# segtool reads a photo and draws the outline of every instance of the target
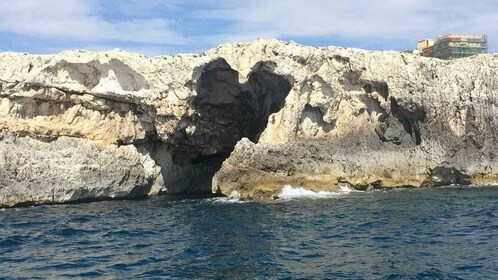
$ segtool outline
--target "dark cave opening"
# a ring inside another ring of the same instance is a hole
[[[265,67],[264,63],[259,63],[248,76],[247,82],[243,83],[239,82],[239,73],[231,67],[222,57],[205,65],[196,84],[197,95],[188,100],[195,111],[193,115],[186,117],[179,121],[189,124],[177,131],[169,144],[172,151],[172,162],[182,175],[177,177],[181,179],[166,185],[183,184],[182,188],[172,193],[203,193],[211,192],[211,181],[213,176],[221,167],[223,161],[229,157],[237,142],[245,137],[256,143],[267,126],[269,116],[281,110],[285,104],[285,100],[291,89],[291,83],[283,77],[273,73]]]
[[[391,97],[391,111],[393,116],[397,118],[399,122],[403,125],[404,130],[413,137],[414,137],[416,145],[420,145],[422,142],[421,130],[420,123],[424,122],[426,117],[426,113],[424,109],[417,106],[413,104],[412,106],[413,108],[408,109],[398,103],[395,98]]]

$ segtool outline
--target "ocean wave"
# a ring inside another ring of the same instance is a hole
[[[300,187],[294,187],[290,185],[284,185],[284,186],[278,195],[278,200],[282,201],[298,199],[303,198],[309,198],[313,199],[328,198],[335,197],[345,195],[354,192],[360,192],[362,191],[353,190],[346,186],[340,186],[340,190],[336,192],[324,191],[319,191],[317,192]],[[222,203],[245,203],[249,201],[240,200],[240,193],[234,189],[228,197],[222,197],[210,198],[209,201],[217,202]]]
[[[234,189],[228,197],[218,197],[210,199],[210,201],[225,203],[244,203],[245,201],[240,200],[240,193],[237,191],[235,190]]]
[[[358,192],[360,191],[353,190],[346,186],[340,186],[340,190],[336,192],[324,191],[319,191],[317,192],[300,187],[294,187],[290,185],[285,185],[282,189],[278,196],[278,200],[289,200],[303,198],[310,198],[315,199],[328,198],[335,197],[351,193],[352,192]]]

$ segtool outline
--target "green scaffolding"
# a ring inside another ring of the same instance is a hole
[[[487,53],[487,38],[485,35],[478,38],[442,37],[437,40],[436,41],[433,48],[433,57],[449,60],[450,59],[454,59],[466,57],[484,53]]]

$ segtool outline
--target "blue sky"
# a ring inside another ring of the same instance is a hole
[[[489,50],[495,52],[498,48],[498,1],[492,0],[471,1],[451,0],[346,0],[342,1],[324,0],[231,0],[78,0],[0,0],[0,51],[13,51],[35,53],[54,53],[66,49],[106,50],[116,48],[152,55],[202,51],[223,43],[252,41],[257,38],[276,38],[316,46],[330,45],[370,49],[401,50],[412,48],[418,39],[450,33],[487,34],[489,38]]]

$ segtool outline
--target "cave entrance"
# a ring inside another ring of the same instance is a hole
[[[173,150],[172,155],[173,164],[184,169],[190,185],[183,193],[210,193],[212,176],[220,169],[223,162],[229,156],[237,142],[245,137],[256,143],[265,129],[270,115],[279,111],[284,107],[286,98],[291,89],[291,84],[287,79],[268,70],[263,63],[258,64],[250,74],[246,83],[239,83],[239,73],[231,67],[224,59],[220,58],[211,62],[204,67],[197,83],[197,95],[190,100],[192,106],[196,113],[183,122],[190,124],[179,131],[180,133],[175,135],[172,145]]]

